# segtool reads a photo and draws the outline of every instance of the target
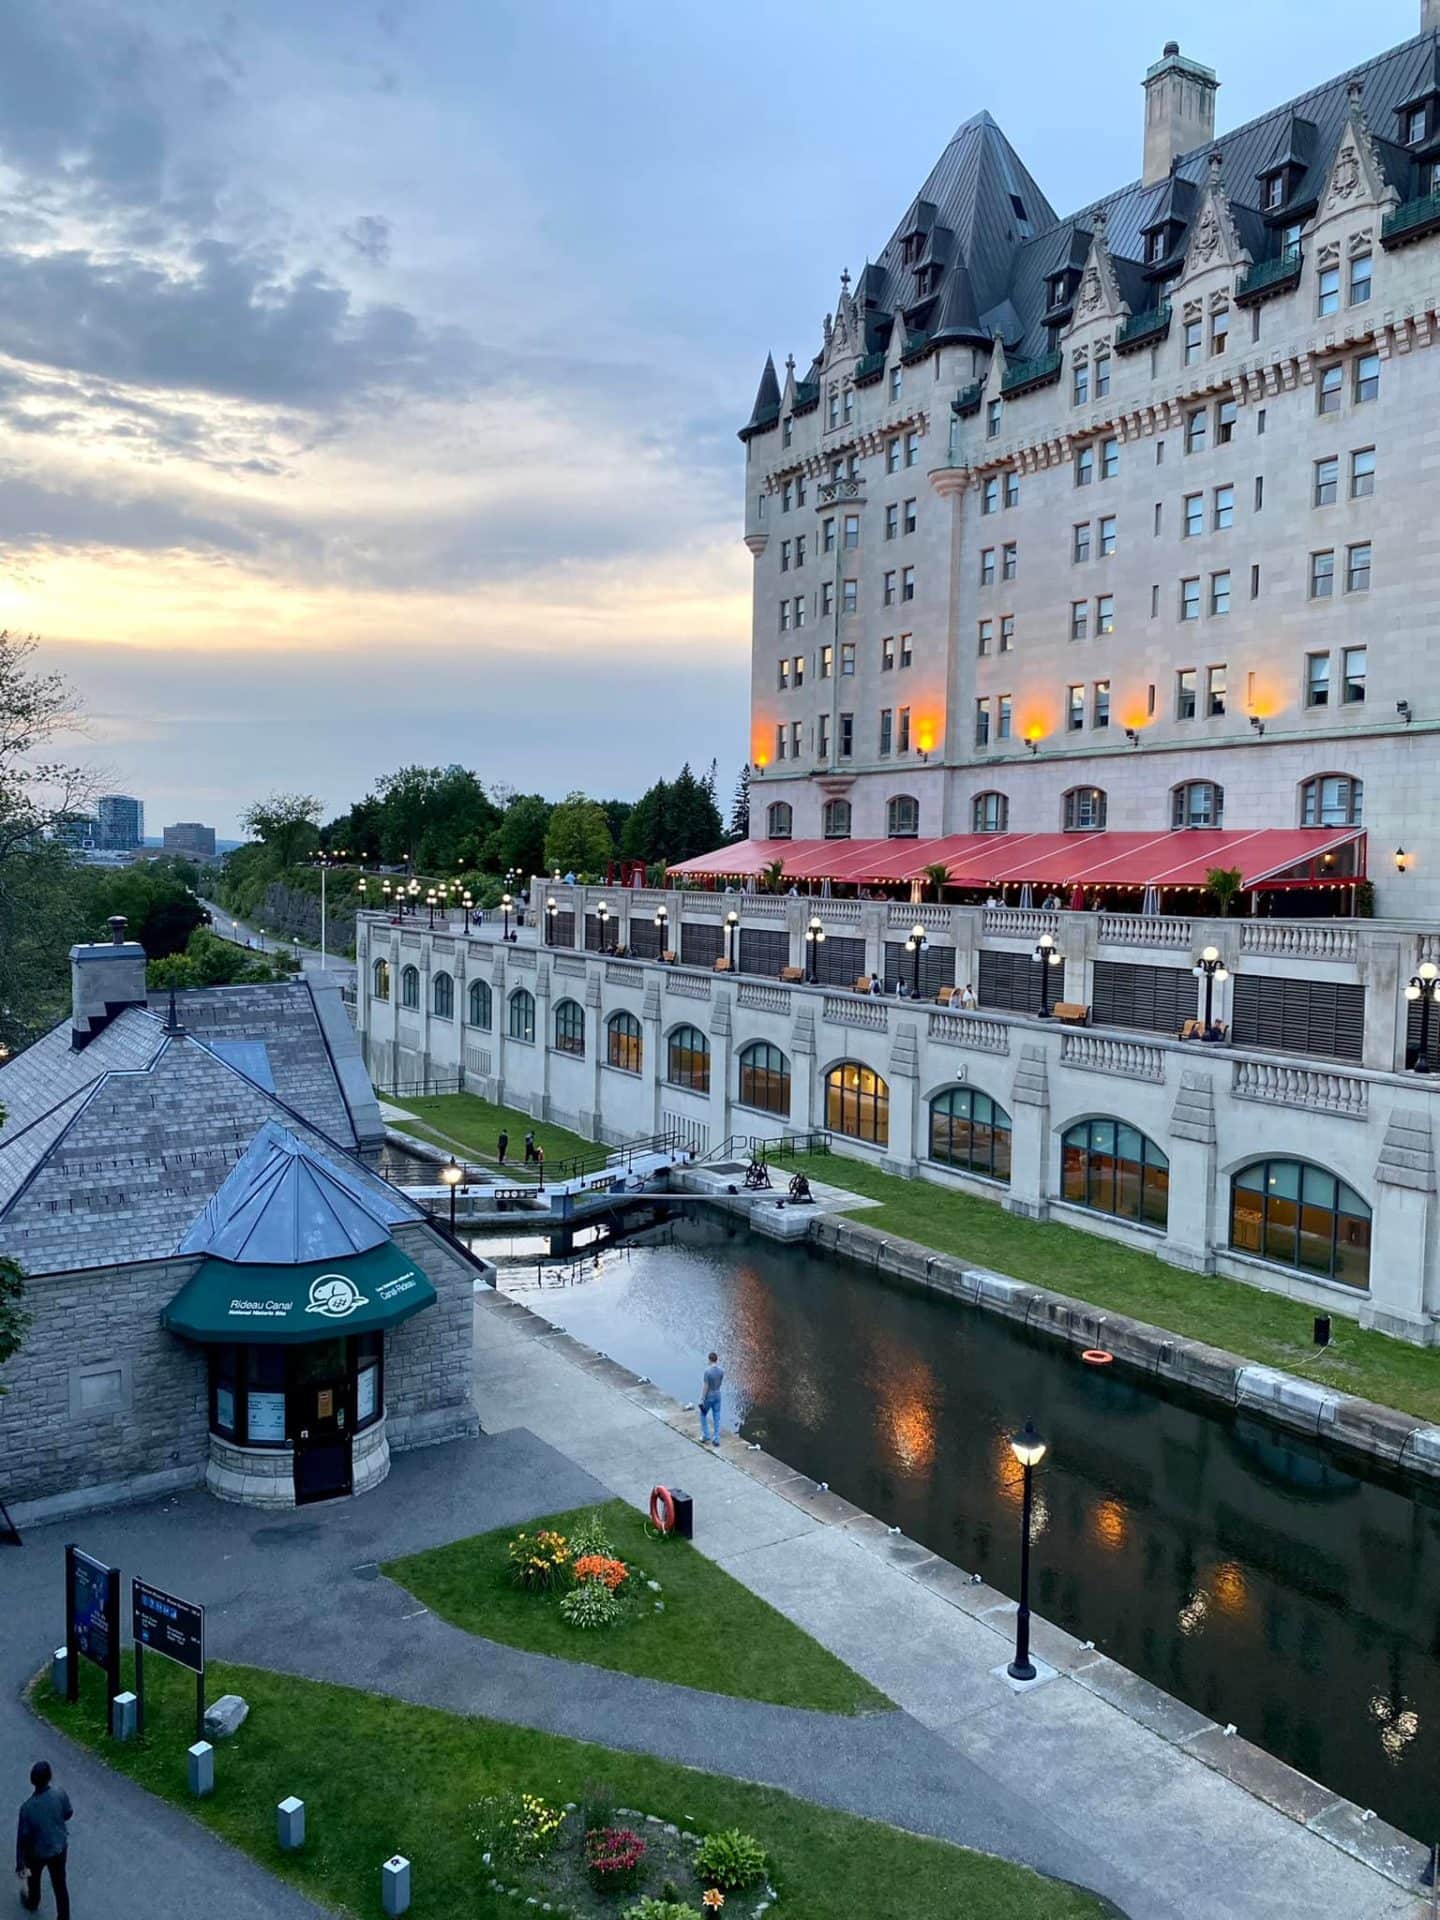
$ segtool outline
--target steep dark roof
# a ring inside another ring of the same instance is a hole
[[[775,423],[779,415],[781,400],[780,388],[772,354],[767,355],[751,416],[740,437],[745,438],[752,433],[761,431]]]

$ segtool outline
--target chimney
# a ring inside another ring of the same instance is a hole
[[[1143,184],[1149,186],[1166,178],[1175,159],[1209,143],[1214,137],[1215,96],[1219,84],[1212,69],[1181,56],[1177,41],[1168,41],[1161,60],[1148,69],[1143,85],[1146,94]],[[1440,9],[1440,0],[1423,0],[1423,4]]]
[[[126,940],[126,919],[116,915],[108,920],[111,936],[109,944],[77,944],[70,949],[72,976],[72,1050],[82,1050],[123,1008],[146,1005],[146,955],[142,944]]]
[[[1440,0],[1421,0],[1421,13],[1420,30],[1421,34],[1433,31],[1440,27]]]

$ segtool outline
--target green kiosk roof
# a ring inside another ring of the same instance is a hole
[[[198,1342],[301,1343],[381,1330],[396,1325],[436,1301],[435,1289],[425,1273],[390,1240],[370,1250],[297,1265],[240,1264],[208,1257],[162,1313],[162,1323],[172,1332]]]

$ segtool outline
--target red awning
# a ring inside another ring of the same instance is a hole
[[[1364,873],[1363,830],[1347,827],[1229,831],[1185,829],[1155,834],[1118,832],[959,835],[922,840],[745,841],[668,869],[673,877],[747,880],[781,859],[787,885],[827,880],[848,884],[901,884],[922,877],[927,866],[944,864],[951,885],[977,889],[1026,883],[1060,889],[1075,887],[1203,887],[1210,868],[1239,867],[1243,888],[1257,887],[1354,843],[1362,847],[1354,878]]]

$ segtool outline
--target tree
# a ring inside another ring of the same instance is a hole
[[[552,812],[551,804],[539,795],[517,795],[505,810],[494,838],[495,868],[502,873],[513,869],[530,877],[546,869],[546,838]]]
[[[24,1308],[24,1273],[12,1259],[0,1257],[0,1368],[19,1350],[29,1320]],[[0,1381],[0,1397],[8,1390]]]
[[[668,782],[659,779],[646,790],[635,804],[626,822],[622,842],[622,851],[626,856],[640,859],[650,864],[665,858],[670,835],[670,815],[671,789]]]
[[[182,884],[139,865],[103,876],[92,911],[91,938],[105,939],[108,918],[121,914],[127,921],[127,936],[144,946],[147,956],[153,959],[183,951],[193,932],[206,923],[207,913],[193,893]]]
[[[241,816],[241,824],[273,853],[277,866],[284,868],[296,864],[316,844],[322,809],[318,797],[296,793],[274,792],[267,799],[252,804]]]
[[[1242,890],[1243,878],[1240,869],[1215,867],[1206,871],[1206,891],[1215,902],[1220,917],[1228,917],[1232,904]]]
[[[576,790],[555,807],[550,818],[544,848],[544,871],[596,873],[612,857],[613,845],[603,806]]]
[[[70,765],[42,757],[54,739],[78,725],[79,702],[61,675],[36,673],[31,666],[38,642],[0,629],[0,862],[87,812],[92,795],[92,776]],[[0,923],[0,944],[6,930]]]
[[[751,769],[747,762],[739,772],[733,797],[729,833],[730,838],[736,842],[748,839],[750,832],[750,791]]]
[[[723,827],[710,780],[698,781],[687,762],[670,789],[666,842],[655,857],[671,864],[693,859],[716,849],[724,838]]]
[[[922,870],[925,882],[932,888],[937,902],[941,899],[944,887],[948,883],[949,873],[948,866],[943,862],[936,862],[925,866]]]

